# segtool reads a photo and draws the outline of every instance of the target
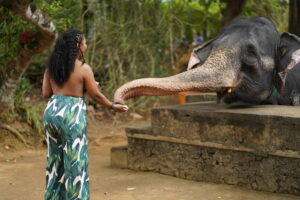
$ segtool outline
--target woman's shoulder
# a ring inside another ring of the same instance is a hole
[[[88,77],[93,76],[93,71],[91,67],[86,63],[85,62],[82,66],[81,65],[79,69],[80,73],[84,76],[83,77],[87,78]]]
[[[81,69],[83,69],[85,71],[92,71],[92,68],[90,67],[91,66],[86,63],[83,63],[81,67]]]
[[[85,70],[83,71],[87,70],[91,70],[90,64],[89,66],[88,64],[83,62],[79,60],[76,60],[75,64],[76,68],[80,70],[80,71]]]

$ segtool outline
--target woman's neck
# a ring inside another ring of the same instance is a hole
[[[78,58],[76,58],[75,63],[76,64],[82,65],[84,63]]]

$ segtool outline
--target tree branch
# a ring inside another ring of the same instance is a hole
[[[27,70],[29,62],[32,56],[41,52],[50,46],[53,42],[56,36],[54,24],[44,16],[40,10],[38,9],[33,12],[30,5],[33,0],[12,0],[5,3],[6,7],[10,9],[14,12],[20,15],[27,21],[32,24],[36,26],[39,31],[40,36],[37,45],[30,49],[26,49],[22,48],[18,56],[12,60],[9,64],[11,67],[10,73],[9,73],[4,82],[0,87],[0,102],[3,106],[12,108],[14,103],[13,98],[13,94],[24,72]]]
[[[31,50],[32,52],[30,53],[34,54],[38,53],[42,51],[46,48],[51,45],[55,38],[55,27],[53,23],[49,20],[42,14],[41,10],[37,9],[33,12],[32,11],[30,4],[33,0],[22,0],[24,1],[13,0],[12,3],[12,11],[19,14],[20,15],[27,21],[32,24],[36,26],[39,31],[40,31],[41,37],[38,44],[35,48]]]
[[[0,124],[0,128],[3,129],[4,129],[15,135],[23,144],[24,142],[24,144],[26,147],[28,143],[19,131],[8,125],[4,124]]]

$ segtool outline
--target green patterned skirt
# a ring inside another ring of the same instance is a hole
[[[86,107],[84,99],[75,97],[57,95],[53,95],[49,101],[44,113],[44,123],[46,138],[48,149],[46,168],[46,187],[44,196],[46,200],[85,200],[89,199],[89,186],[88,163],[87,137],[86,132]]]

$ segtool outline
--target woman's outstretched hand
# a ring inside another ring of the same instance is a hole
[[[128,110],[128,106],[120,104],[113,104],[113,106],[112,107],[115,112],[126,112]]]

